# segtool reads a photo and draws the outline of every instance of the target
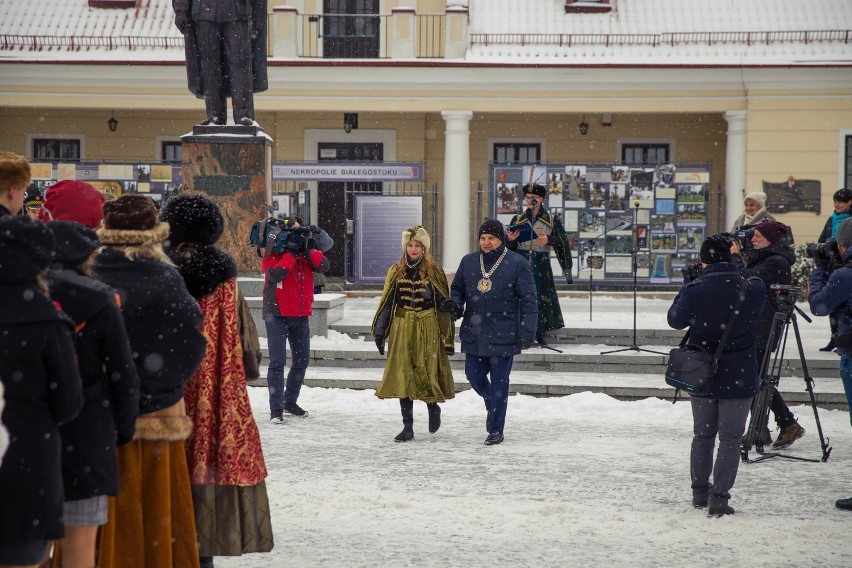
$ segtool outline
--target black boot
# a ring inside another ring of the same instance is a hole
[[[406,398],[400,398],[400,405],[404,428],[394,439],[397,442],[406,442],[414,439],[413,426],[413,400]]]
[[[200,568],[214,568],[213,557],[211,556],[201,556],[199,557],[200,561]]]
[[[434,433],[438,431],[441,425],[441,409],[438,403],[427,403],[427,407],[429,419],[429,432]]]
[[[834,350],[835,348],[835,339],[834,335],[832,335],[829,342],[826,346],[819,349],[820,351],[825,352],[830,352]]]

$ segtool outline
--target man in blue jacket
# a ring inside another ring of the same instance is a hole
[[[835,237],[837,246],[844,265],[831,273],[825,258],[815,258],[816,267],[810,278],[808,298],[811,311],[816,316],[836,315],[838,322],[838,335],[836,341],[836,350],[840,357],[840,373],[849,405],[852,412],[852,252],[849,248],[852,243],[852,218],[843,221],[836,230]],[[852,498],[836,500],[836,507],[852,511]]]
[[[466,376],[472,387],[484,400],[487,412],[486,428],[488,432],[485,445],[501,444],[509,393],[509,378],[514,356],[531,346],[535,338],[538,315],[536,287],[528,262],[518,254],[510,251],[505,247],[506,235],[502,223],[493,219],[487,219],[479,228],[480,251],[464,256],[456,272],[451,289],[451,299],[455,302],[454,317],[464,317],[460,329],[461,351],[466,354],[465,369]]]

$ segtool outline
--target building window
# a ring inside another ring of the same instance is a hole
[[[523,143],[519,144],[509,143],[501,143],[499,144],[494,144],[493,157],[493,162],[505,164],[520,163],[539,163],[541,154],[541,145],[538,143]]]
[[[163,141],[161,147],[161,160],[164,162],[169,162],[178,163],[182,162],[182,143],[178,141]]]
[[[848,188],[852,188],[852,135],[845,137],[845,157],[844,164],[845,162],[844,175],[844,187]]]
[[[610,0],[566,0],[565,5],[565,13],[601,13],[610,12],[612,8],[610,4]]]
[[[327,58],[379,58],[380,35],[379,0],[324,0],[323,31],[323,55]]]
[[[71,162],[80,161],[81,151],[81,140],[69,138],[32,138],[32,156],[35,161],[64,161]]]
[[[669,144],[624,144],[622,147],[622,153],[621,160],[623,164],[632,165],[657,165],[669,162],[670,150]]]

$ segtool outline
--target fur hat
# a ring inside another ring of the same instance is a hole
[[[711,264],[723,262],[731,262],[731,257],[730,248],[732,243],[729,238],[718,235],[712,235],[704,240],[700,249],[700,261],[706,264]]]
[[[99,246],[99,242],[96,232],[78,223],[70,221],[52,221],[46,225],[52,232],[55,238],[56,246],[55,262],[62,263],[64,267],[71,268],[76,267],[84,263]]]
[[[75,221],[91,229],[99,227],[104,215],[102,209],[104,202],[104,195],[90,184],[79,180],[62,180],[51,186],[46,190],[43,210],[39,213],[39,218],[46,222],[52,220]]]
[[[402,234],[402,247],[405,251],[406,246],[410,240],[415,240],[421,244],[426,252],[429,252],[431,244],[430,236],[424,227],[418,225],[406,229]]]
[[[46,269],[54,256],[55,244],[53,233],[43,224],[33,220],[26,216],[17,215],[0,217],[0,283],[7,284],[29,282]]]
[[[764,221],[753,228],[762,235],[772,244],[777,243],[782,237],[788,233],[788,227],[782,223],[775,221]]]
[[[847,218],[840,223],[836,232],[835,237],[838,246],[846,247],[848,248],[852,243],[852,218]]]
[[[102,243],[108,245],[116,245],[137,246],[162,242],[169,236],[169,223],[160,223],[154,203],[151,198],[138,194],[124,194],[116,199],[105,203],[103,207],[104,217],[104,227],[96,231]]]
[[[160,213],[160,220],[168,222],[170,229],[169,239],[171,246],[175,247],[182,243],[193,242],[206,246],[212,245],[218,241],[224,231],[224,221],[218,205],[206,196],[199,194],[180,194],[169,199]]]
[[[484,234],[489,234],[496,237],[502,241],[506,240],[505,230],[503,225],[499,220],[489,218],[484,221],[479,228],[478,235],[480,237]]]
[[[546,189],[543,185],[537,184],[532,184],[532,188],[530,188],[530,184],[526,184],[523,188],[524,194],[533,194],[543,198],[546,196]]]
[[[845,188],[840,188],[834,193],[833,197],[833,201],[846,202],[852,201],[852,190]]]
[[[764,208],[766,203],[766,194],[762,192],[755,192],[748,192],[744,197],[744,201],[749,200],[753,201],[758,204],[760,208]]]

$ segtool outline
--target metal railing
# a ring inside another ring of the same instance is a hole
[[[382,59],[394,57],[389,30],[392,15],[317,14],[300,14],[299,19],[299,41],[298,56],[308,58],[322,58],[333,59],[338,58]],[[417,14],[415,18],[415,57],[420,58],[443,58],[444,48],[446,29],[446,14]]]
[[[124,36],[63,36],[41,35],[0,34],[0,50],[27,50],[31,51],[54,50],[65,50],[78,51],[90,48],[105,48],[109,50],[119,49],[160,48],[170,49],[174,48],[184,49],[184,37]]]

